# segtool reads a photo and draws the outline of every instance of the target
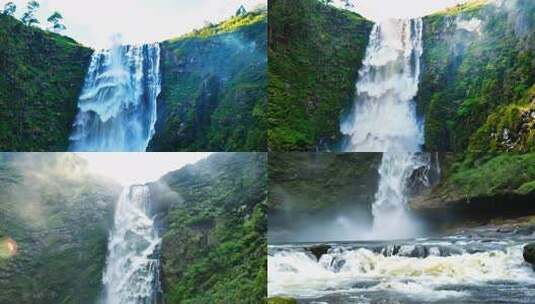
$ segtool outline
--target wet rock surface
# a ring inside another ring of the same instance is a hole
[[[307,248],[305,249],[309,252],[318,260],[324,255],[327,254],[331,247],[330,245],[317,245],[319,246],[315,246]]]
[[[523,253],[524,260],[529,263],[533,266],[535,267],[535,243],[531,243],[524,246]]]

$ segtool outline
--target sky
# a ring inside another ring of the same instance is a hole
[[[123,185],[140,184],[155,181],[167,173],[179,169],[188,164],[192,164],[207,157],[210,153],[108,153],[94,153],[78,152],[77,154],[88,161],[89,169],[94,173],[108,177]]]
[[[198,28],[202,28],[206,22],[216,23],[232,16],[242,3],[249,11],[260,5],[266,5],[267,0],[88,0],[41,0],[37,14],[42,26],[46,26],[46,20],[53,11],[58,11],[64,16],[64,23],[68,30],[62,33],[85,45],[97,49],[109,47],[111,43],[111,37],[117,34],[121,34],[123,43],[135,44],[161,41],[182,35]],[[17,18],[21,15],[25,9],[28,0],[12,0],[17,6]],[[10,0],[0,0],[0,10],[5,6]]]
[[[466,0],[351,0],[355,6],[354,10],[371,20],[376,21],[391,18],[412,18],[421,17],[449,7],[454,6],[459,3],[466,2]],[[335,0],[335,4],[340,4],[340,0]]]

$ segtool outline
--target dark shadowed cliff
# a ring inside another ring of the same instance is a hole
[[[100,295],[102,284],[102,276],[107,250],[108,234],[113,222],[113,211],[120,189],[118,185],[88,173],[86,165],[82,159],[72,154],[18,154],[0,154],[0,286],[0,302],[17,304],[24,303],[95,303]],[[15,252],[6,252],[5,240],[10,240],[16,244]]]

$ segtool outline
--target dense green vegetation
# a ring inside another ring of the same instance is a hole
[[[207,159],[196,164],[168,174],[151,186],[151,192],[157,205],[156,209],[163,214],[164,228],[161,255],[164,292],[166,303],[261,303],[266,296],[267,273],[266,266],[267,255],[265,234],[267,229],[266,208],[267,177],[266,172],[266,155],[262,153],[226,153],[213,155]]]
[[[482,154],[469,153],[462,155],[449,156],[451,159],[444,164],[444,176],[439,186],[434,191],[433,196],[438,196],[443,202],[456,201],[469,201],[475,198],[479,198],[501,196],[508,194],[513,194],[521,196],[530,196],[535,197],[535,153],[520,154],[518,153],[490,153]]]
[[[425,114],[426,122],[425,127],[426,149],[432,151],[534,151],[535,147],[534,123],[535,119],[534,89],[535,77],[535,2],[528,0],[509,1],[502,7],[498,8],[491,4],[485,5],[484,1],[471,2],[424,18],[424,39],[423,70],[418,97],[420,111]],[[459,29],[457,22],[461,21],[481,20],[481,32]]]
[[[266,88],[267,79],[266,40],[267,16],[265,12],[252,12],[241,16],[237,16],[216,25],[211,25],[179,38],[162,42],[162,91],[158,104],[159,110],[155,136],[151,142],[149,149],[159,151],[266,151],[266,111],[267,107]]]
[[[343,110],[349,108],[355,92],[355,84],[364,56],[372,23],[354,13],[327,5],[315,0],[271,0],[269,7],[269,78],[268,93],[269,99],[268,118],[268,133],[269,149],[273,151],[284,151],[293,150],[308,151],[315,150],[319,143],[325,143],[339,139],[339,119]]]
[[[11,16],[0,14],[0,150],[9,151],[66,151],[68,146],[68,140],[76,112],[77,105],[76,101],[84,79],[92,51],[80,45],[71,39],[51,32],[44,31],[38,28],[25,25]]]
[[[475,135],[471,138],[469,150],[474,151],[500,150],[511,151],[526,151],[535,152],[535,84],[522,99],[516,102],[500,106],[489,115],[483,126],[479,128]]]
[[[0,302],[8,304],[59,303],[95,303],[102,289],[102,272],[104,268],[107,249],[107,237],[113,222],[113,207],[118,196],[119,186],[88,174],[82,160],[71,154],[0,154],[0,240],[9,237],[17,243],[18,250],[14,256],[0,255]]]

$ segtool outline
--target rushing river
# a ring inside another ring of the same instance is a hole
[[[319,260],[306,249],[319,244],[285,244],[269,246],[268,271],[268,296],[287,296],[296,298],[301,303],[351,303],[370,304],[375,303],[390,304],[406,304],[497,303],[532,303],[535,298],[535,272],[522,256],[522,248],[525,243],[535,240],[534,230],[500,233],[495,230],[480,230],[458,235],[397,241],[356,242],[350,243],[332,243],[330,249]]]

